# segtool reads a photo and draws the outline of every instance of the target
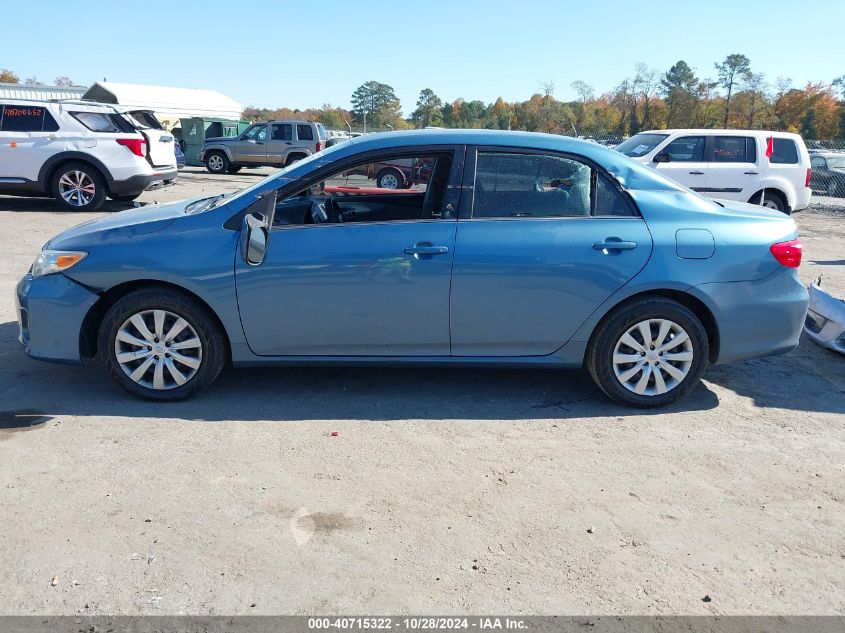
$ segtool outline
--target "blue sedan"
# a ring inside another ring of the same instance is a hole
[[[707,365],[787,352],[799,343],[808,295],[797,276],[802,250],[792,218],[759,206],[711,201],[600,145],[557,136],[516,132],[427,130],[360,137],[315,154],[240,192],[125,211],[72,228],[47,243],[17,289],[20,341],[26,353],[36,359],[79,364],[96,359],[131,393],[154,400],[180,400],[211,386],[225,365],[367,364],[585,368],[608,397],[628,405],[650,407],[673,403],[695,388]],[[429,166],[401,188],[380,188],[377,167],[398,161]]]

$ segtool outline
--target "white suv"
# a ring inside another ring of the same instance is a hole
[[[53,196],[66,208],[74,210],[94,210],[101,207],[106,197],[124,201],[133,200],[147,188],[167,184],[177,177],[177,169],[173,137],[159,126],[155,128],[147,112],[130,112],[119,107],[83,101],[55,101],[1,100],[0,105],[0,193]]]
[[[680,130],[654,130],[636,134],[614,148],[630,157],[651,167],[693,190],[713,198],[755,203],[763,205],[787,213],[807,208],[810,200],[810,158],[802,138],[798,134],[756,130],[684,129]],[[773,151],[770,159],[765,156],[769,137],[773,138]]]

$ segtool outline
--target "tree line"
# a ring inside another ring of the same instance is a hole
[[[659,128],[732,128],[769,129],[798,132],[806,139],[845,139],[845,74],[829,82],[809,82],[802,87],[795,87],[790,78],[778,77],[772,82],[763,73],[754,71],[747,56],[736,53],[715,64],[709,76],[702,77],[682,59],[664,72],[638,62],[631,73],[610,90],[599,94],[587,81],[575,80],[569,85],[578,98],[563,102],[554,97],[555,83],[546,81],[527,101],[508,102],[500,97],[492,103],[461,98],[446,102],[429,87],[421,91],[414,110],[407,116],[403,115],[400,101],[390,85],[370,80],[353,91],[350,109],[328,106],[303,110],[246,108],[245,115],[256,120],[296,117],[305,117],[322,122],[326,127],[377,130],[427,127],[507,129],[545,132],[601,138],[623,138],[643,130]]]

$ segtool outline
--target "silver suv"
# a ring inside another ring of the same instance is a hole
[[[327,132],[321,123],[302,120],[286,120],[257,123],[248,128],[238,137],[219,137],[206,139],[198,158],[204,162],[209,172],[217,174],[236,173],[243,167],[271,166],[282,167],[304,158],[326,147]]]

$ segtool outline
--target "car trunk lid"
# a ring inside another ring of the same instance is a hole
[[[147,159],[154,168],[176,168],[176,163],[174,148],[175,139],[172,134],[165,130],[152,112],[143,110],[135,110],[126,113],[134,125],[147,141]]]

